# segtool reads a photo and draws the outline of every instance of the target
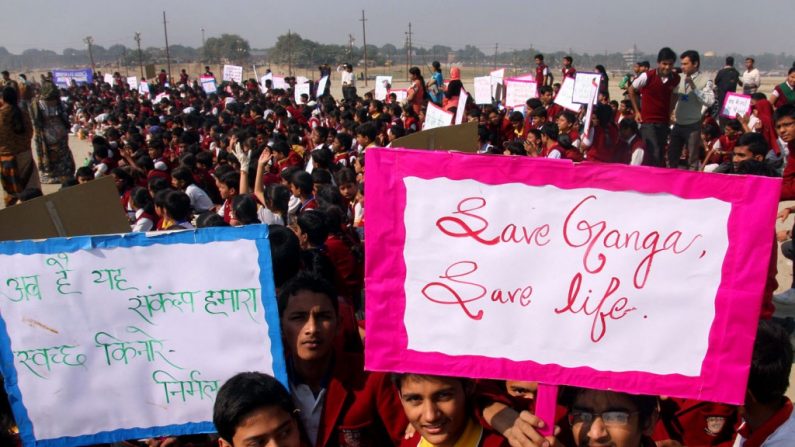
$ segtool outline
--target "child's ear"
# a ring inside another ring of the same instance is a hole
[[[228,442],[221,438],[219,438],[218,441],[218,447],[233,447],[232,444],[228,443]]]

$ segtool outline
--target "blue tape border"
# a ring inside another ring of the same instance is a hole
[[[288,384],[273,280],[268,227],[264,225],[250,225],[241,227],[211,228],[162,234],[133,233],[117,235],[58,238],[39,241],[16,241],[0,242],[0,254],[6,255],[19,254],[44,254],[67,253],[96,248],[118,248],[143,247],[156,245],[197,244],[243,240],[254,240],[258,253],[258,262],[260,270],[261,301],[271,343],[272,368],[277,379],[284,385]],[[37,440],[18,383],[18,378],[6,323],[0,313],[0,369],[5,379],[5,387],[19,430],[21,440],[25,446],[64,447],[114,442],[131,439],[215,432],[215,428],[211,421],[194,422],[183,424],[142,428],[121,429],[78,436]]]

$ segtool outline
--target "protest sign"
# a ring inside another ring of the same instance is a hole
[[[103,76],[103,82],[108,84],[113,85],[114,83],[114,79],[112,74],[108,73],[104,73]]]
[[[272,84],[274,89],[283,89],[285,90],[289,88],[289,84],[285,81],[285,77],[279,76],[272,76]]]
[[[560,89],[553,102],[573,112],[579,112],[581,105],[572,101],[574,90],[575,79],[567,76],[563,80]]]
[[[595,103],[597,99],[599,86],[601,79],[601,74],[597,73],[577,72],[575,76],[575,80],[573,89],[572,98],[572,103],[584,104]]]
[[[119,195],[112,176],[105,176],[90,182],[70,187],[0,210],[0,241],[50,238],[57,237],[122,233],[130,232],[129,221],[119,202]]]
[[[329,77],[327,74],[327,76],[323,76],[318,82],[318,86],[316,96],[317,97],[323,96],[325,94],[328,83]]]
[[[57,69],[52,71],[53,77],[53,83],[60,88],[67,88],[73,79],[77,85],[81,85],[93,82],[93,71],[89,68],[84,69]]]
[[[152,102],[154,104],[159,104],[162,100],[167,98],[168,95],[164,92],[163,92],[156,95]]]
[[[751,104],[751,96],[749,95],[738,94],[733,92],[727,92],[721,110],[721,116],[727,118],[736,119],[737,115],[744,116],[749,115]]]
[[[386,99],[388,92],[392,82],[392,76],[376,76],[375,82],[374,99],[382,101]]]
[[[505,103],[505,107],[516,107],[525,105],[527,99],[537,97],[537,85],[535,81],[507,78],[504,82],[506,92]]]
[[[451,125],[454,117],[454,113],[447,112],[441,108],[430,102],[429,101],[427,108],[425,120],[423,126],[423,130],[427,130]]]
[[[504,68],[496,70],[490,72],[490,86],[491,96],[499,101],[503,98],[501,92],[505,93],[504,92],[504,84],[504,80],[505,70]]]
[[[138,90],[140,95],[150,95],[150,89],[148,84],[143,78],[142,80],[138,85]]]
[[[267,80],[272,80],[273,76],[272,72],[268,72],[260,78],[260,87],[263,92],[267,92],[268,90],[266,83]]]
[[[297,76],[296,79],[296,84],[301,84],[308,83],[309,81],[309,79],[303,76]]]
[[[302,100],[301,95],[305,94],[309,97],[311,93],[309,82],[301,84],[296,84],[294,88],[294,97],[296,104],[303,104],[305,101]]]
[[[474,97],[475,103],[479,105],[484,104],[492,104],[491,80],[491,76],[484,76],[482,77],[476,77],[473,79],[474,87]]]
[[[474,153],[478,150],[477,138],[478,134],[478,122],[468,122],[461,125],[440,127],[433,129],[416,132],[397,139],[393,141],[391,147],[432,150],[453,150]]]
[[[0,290],[0,363],[24,445],[73,446],[170,435],[213,432],[212,413],[214,398],[221,384],[238,372],[255,370],[274,375],[284,383],[286,379],[272,276],[267,226],[256,226],[176,232],[160,235],[134,234],[114,236],[82,237],[0,244],[1,279]]]
[[[233,81],[238,83],[238,84],[242,83],[243,75],[243,66],[225,65],[224,64],[223,71],[222,81]]]
[[[465,89],[462,87],[460,92],[458,104],[454,121],[456,125],[463,123],[465,112],[467,101],[468,103],[469,96]]]
[[[396,102],[400,103],[406,100],[408,95],[408,89],[389,89],[388,91],[388,95],[390,95],[394,93],[396,97]]]
[[[205,93],[209,94],[216,93],[217,89],[215,78],[213,76],[205,75],[201,75],[200,80],[201,86]]]
[[[781,185],[780,179],[752,176],[711,176],[693,172],[607,164],[575,164],[555,160],[372,148],[366,155],[368,195],[374,199],[368,211],[367,245],[378,243],[378,255],[366,259],[367,309],[366,367],[371,370],[406,372],[529,381],[742,404],[773,241],[774,222]]]
[[[138,88],[138,81],[136,76],[130,76],[125,79],[130,90],[137,90]]]

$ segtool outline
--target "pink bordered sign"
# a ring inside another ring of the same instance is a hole
[[[366,367],[371,370],[533,381],[644,394],[655,394],[737,404],[743,402],[756,326],[773,242],[773,230],[781,179],[721,175],[605,164],[575,164],[554,160],[391,149],[369,149],[366,156],[367,211],[366,242]]]

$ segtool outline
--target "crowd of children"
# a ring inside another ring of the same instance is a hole
[[[364,325],[362,321],[365,205],[365,151],[421,129],[428,101],[452,111],[463,106],[468,121],[478,121],[481,152],[498,155],[564,158],[576,161],[662,166],[726,173],[784,176],[784,199],[795,199],[795,163],[783,164],[795,144],[795,68],[771,102],[763,93],[754,93],[751,115],[722,120],[709,113],[715,101],[712,82],[700,72],[698,52],[676,53],[663,47],[654,68],[647,63],[635,64],[635,75],[621,81],[627,98],[611,101],[605,69],[593,113],[564,109],[553,101],[558,90],[542,55],[535,57],[539,96],[528,100],[523,110],[507,110],[498,103],[482,106],[460,102],[460,70],[453,66],[450,83],[444,84],[438,62],[426,83],[418,68],[412,68],[412,95],[401,105],[393,95],[380,102],[369,91],[362,99],[347,84],[345,98],[337,100],[327,92],[295,99],[292,88],[278,89],[254,81],[221,83],[216,93],[208,94],[185,74],[171,86],[162,77],[146,97],[131,89],[117,72],[113,83],[73,84],[59,93],[72,119],[72,131],[90,137],[92,156],[63,183],[65,187],[112,175],[133,231],[158,231],[256,224],[269,225],[277,297],[289,377],[289,390],[268,375],[245,371],[228,380],[218,392],[213,417],[218,435],[154,439],[148,445],[297,446],[548,446],[557,445],[638,447],[654,445],[765,446],[795,445],[795,417],[786,396],[793,350],[786,331],[766,320],[760,322],[745,406],[739,407],[687,400],[564,387],[554,436],[544,438],[537,431],[544,423],[533,414],[536,384],[408,374],[382,374],[363,370]],[[564,77],[576,73],[572,58],[567,58],[561,71]],[[6,409],[0,408],[5,428],[13,424]]]

